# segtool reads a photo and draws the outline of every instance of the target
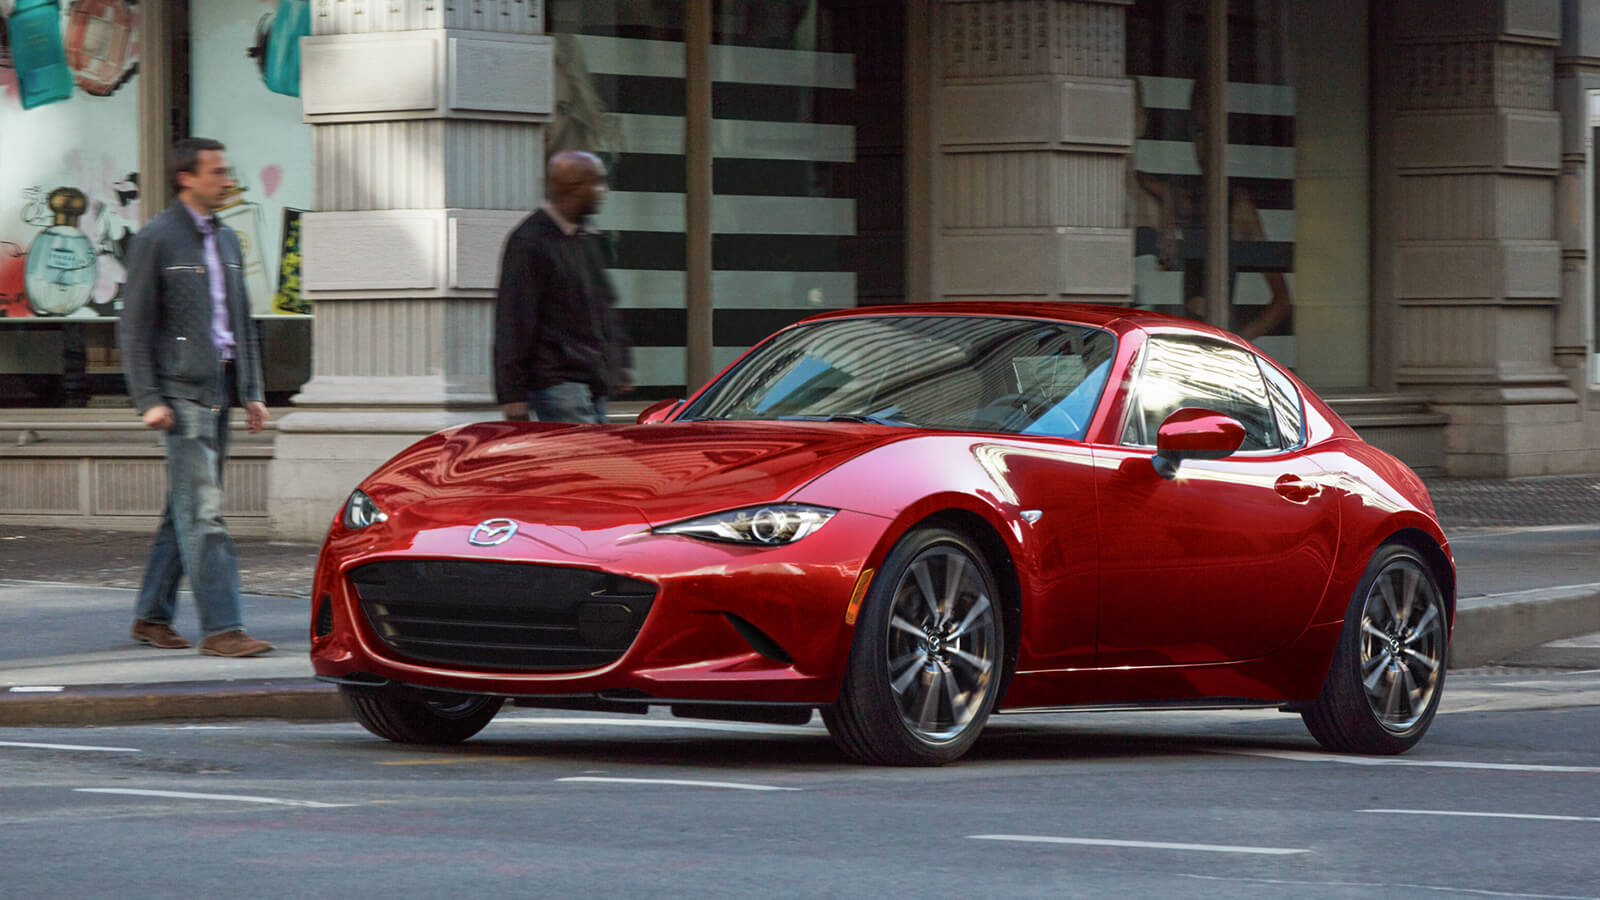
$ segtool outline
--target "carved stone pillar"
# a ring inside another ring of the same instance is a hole
[[[1562,170],[1560,115],[1556,111],[1553,75],[1562,18],[1558,0],[1422,0],[1394,6],[1389,51],[1396,58],[1393,134],[1395,227],[1393,303],[1395,380],[1400,388],[1424,393],[1452,420],[1446,436],[1446,466],[1451,475],[1508,476],[1569,470],[1582,451],[1582,425],[1568,377],[1555,363],[1553,337],[1562,294],[1562,247],[1556,232],[1557,182]]]
[[[1131,82],[1125,75],[1124,0],[944,0],[936,3],[933,145],[934,210],[939,226],[933,237],[933,294],[942,299],[1035,299],[1128,302],[1133,286],[1131,235],[1127,225],[1126,178],[1134,135]]]
[[[490,377],[494,286],[504,237],[542,198],[543,128],[553,106],[553,54],[539,0],[457,0],[453,2],[370,0],[315,0],[312,36],[302,41],[302,98],[305,120],[313,126],[316,211],[303,217],[302,290],[314,304],[313,377],[294,400],[297,409],[280,422],[268,502],[273,534],[288,538],[320,538],[348,491],[373,467],[416,438],[437,429],[494,416]]]

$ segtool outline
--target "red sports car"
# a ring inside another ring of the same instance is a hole
[[[660,704],[683,716],[800,723],[816,708],[845,754],[872,763],[941,764],[961,756],[993,713],[1073,708],[1277,708],[1300,713],[1316,740],[1334,750],[1394,754],[1410,749],[1428,728],[1440,701],[1456,592],[1452,557],[1422,481],[1402,463],[1365,442],[1294,375],[1229,332],[1160,314],[1105,306],[983,303],[862,308],[815,316],[771,335],[687,401],[661,401],[629,425],[486,422],[438,432],[407,449],[358,485],[332,525],[316,571],[311,654],[318,677],[337,683],[363,726],[392,741],[452,743],[479,732],[507,699],[525,706],[641,712]]]

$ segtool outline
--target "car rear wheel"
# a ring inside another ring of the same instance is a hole
[[[458,743],[475,735],[487,725],[503,704],[503,698],[486,696],[414,690],[378,690],[341,686],[341,694],[347,706],[360,724],[375,735],[400,743],[443,744]]]
[[[1445,679],[1450,613],[1430,567],[1412,548],[1396,545],[1386,545],[1375,554],[1350,604],[1343,629],[1321,696],[1301,713],[1307,727],[1320,744],[1334,751],[1392,755],[1406,752],[1420,740],[1436,714]]]
[[[824,722],[843,752],[865,763],[901,765],[940,765],[961,757],[975,741],[997,699],[1002,676],[1004,630],[993,575],[981,552],[965,537],[949,529],[928,527],[911,531],[890,553],[868,592],[862,608],[839,701],[823,711]]]

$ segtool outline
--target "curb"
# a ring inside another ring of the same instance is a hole
[[[100,685],[69,687],[57,693],[0,692],[0,727],[105,725],[173,721],[261,718],[295,721],[339,721],[352,719],[335,686],[309,679]],[[1465,598],[1459,600],[1448,668],[1459,669],[1489,665],[1552,641],[1600,631],[1600,582]]]
[[[271,718],[294,721],[350,720],[350,716],[336,687],[307,679],[291,681],[109,685],[70,687],[58,693],[0,693],[0,726],[81,726],[205,719],[248,718]]]
[[[1493,663],[1552,641],[1600,631],[1600,582],[1465,598],[1459,599],[1450,653],[1449,668],[1469,668]]]

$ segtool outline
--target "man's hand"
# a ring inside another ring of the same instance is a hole
[[[514,402],[503,404],[502,408],[505,419],[509,421],[529,421],[529,413],[528,402]]]
[[[262,432],[269,418],[268,411],[264,403],[257,401],[251,401],[246,404],[248,429],[251,434]]]
[[[635,385],[634,374],[632,369],[621,369],[618,373],[618,379],[617,390],[619,395],[625,395],[631,392]]]
[[[175,416],[171,408],[165,404],[152,407],[142,415],[142,421],[148,427],[159,430],[169,430],[175,423]]]

